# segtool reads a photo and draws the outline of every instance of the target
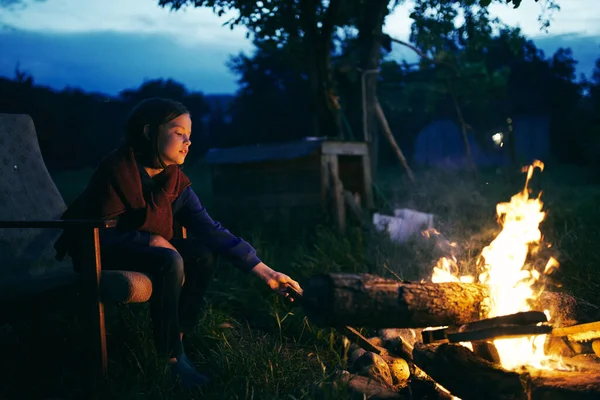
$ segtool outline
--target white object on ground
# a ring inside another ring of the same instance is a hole
[[[373,224],[379,232],[387,231],[391,240],[401,244],[413,236],[421,233],[422,231],[433,228],[433,215],[408,209],[394,209],[394,216],[390,216],[377,213],[373,213]]]

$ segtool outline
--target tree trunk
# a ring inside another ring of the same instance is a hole
[[[347,325],[375,328],[413,328],[452,325],[463,325],[486,317],[488,313],[483,300],[489,296],[488,288],[483,284],[451,283],[428,283],[402,282],[367,274],[354,274],[334,273],[311,278],[304,285],[303,306],[308,317],[318,325],[336,327]],[[600,308],[592,304],[564,293],[544,292],[532,306],[533,310],[540,311],[549,310],[552,317],[551,322],[556,326],[564,326],[600,320]]]
[[[349,325],[376,328],[386,328],[390,327],[413,328],[448,325],[460,325],[482,318],[482,302],[487,293],[485,286],[476,284],[448,283],[409,283],[386,279],[371,275],[337,274],[330,274],[311,278],[304,286],[303,306],[309,318],[319,325],[335,327]]]
[[[343,0],[331,0],[323,20],[319,22],[317,16],[318,5],[316,0],[304,0],[302,4],[303,24],[305,51],[307,61],[310,97],[311,101],[309,108],[313,122],[314,131],[311,135],[320,136],[338,137],[341,133],[341,120],[335,97],[334,85],[332,81],[331,60],[332,38],[336,20]]]
[[[362,14],[362,18],[358,23],[359,66],[361,73],[365,73],[364,80],[364,97],[366,105],[366,117],[367,137],[363,138],[368,142],[372,167],[372,173],[375,177],[378,163],[377,150],[378,136],[376,135],[377,129],[375,107],[378,74],[373,72],[379,68],[381,57],[382,31],[383,24],[388,11],[389,0],[371,0],[366,2]]]

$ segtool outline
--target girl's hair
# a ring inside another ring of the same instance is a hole
[[[135,153],[137,161],[144,166],[155,168],[164,168],[166,167],[160,155],[159,146],[159,126],[165,124],[178,117],[190,113],[182,103],[170,99],[155,97],[143,100],[136,105],[132,110],[125,124],[125,135],[124,142],[125,146],[131,147]],[[148,124],[148,136],[144,135],[144,127]]]

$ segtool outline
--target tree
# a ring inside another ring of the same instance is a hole
[[[233,58],[228,66],[239,77],[238,82],[240,87],[231,108],[233,124],[233,136],[222,144],[226,146],[297,139],[304,137],[311,131],[312,125],[306,117],[309,113],[310,93],[308,86],[308,68],[302,55],[303,44],[297,41],[288,41],[284,46],[278,46],[272,41],[255,41],[256,51],[251,57],[241,54]]]
[[[238,12],[239,16],[226,22],[230,26],[245,25],[257,41],[269,41],[280,47],[289,41],[302,43],[301,53],[306,61],[310,97],[309,106],[315,135],[337,136],[341,128],[335,93],[331,77],[330,63],[332,48],[332,39],[336,27],[341,25],[339,21],[345,0],[332,0],[328,1],[314,0],[292,1],[277,0],[269,1],[235,0],[159,0],[159,5],[177,10],[190,5],[197,7],[210,7],[220,16],[229,11],[234,10]]]
[[[296,1],[274,0],[269,1],[235,0],[159,0],[159,5],[176,10],[189,5],[196,7],[211,7],[219,16],[233,10],[240,14],[225,23],[232,27],[240,24],[249,28],[249,33],[261,40],[270,40],[281,46],[289,40],[301,40],[305,49],[304,55],[308,61],[311,113],[314,118],[315,134],[339,133],[341,128],[339,109],[331,67],[331,55],[335,30],[340,27],[352,26],[358,29],[356,67],[361,71],[378,70],[381,59],[381,47],[390,41],[382,31],[385,18],[393,7],[404,2],[400,0],[314,0]],[[492,2],[511,4],[516,8],[522,0],[418,0],[410,17],[414,20],[412,28],[411,41],[419,52],[435,60],[448,56],[457,44],[468,43],[479,36],[490,35],[489,20],[486,9]],[[373,73],[365,76],[366,116],[367,124],[371,130],[376,126],[373,106],[376,102],[377,76]],[[458,15],[465,15],[464,29],[455,29]],[[351,104],[357,107],[361,86],[357,85]],[[546,9],[551,11],[558,8],[553,0],[548,0]],[[547,26],[552,15],[547,15],[542,18],[542,26]],[[357,83],[363,80],[355,79]]]

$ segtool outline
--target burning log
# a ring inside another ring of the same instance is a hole
[[[526,399],[524,388],[522,384],[520,375],[514,372],[507,371],[478,357],[466,347],[455,344],[433,344],[425,345],[417,343],[413,351],[414,363],[437,382],[448,390],[454,395],[464,400],[475,399]]]
[[[530,373],[526,382],[528,399],[535,400],[543,400],[547,399],[558,400],[590,400],[600,398],[600,374],[596,373],[569,372],[561,371],[536,371]]]
[[[541,295],[539,299],[532,305],[534,309],[542,311],[546,309],[549,310],[552,317],[551,321],[557,326],[569,326],[583,323],[587,323],[600,320],[600,307],[566,293],[562,293],[545,291]]]
[[[600,356],[600,340],[594,340],[592,343],[592,348],[594,353],[598,356]]]
[[[377,328],[395,327],[414,328],[421,327],[464,324],[481,318],[486,289],[483,285],[458,283],[421,283],[401,282],[366,274],[343,274],[339,273],[312,277],[304,286],[304,307],[308,317],[318,325],[335,327],[349,325]]]
[[[595,399],[600,398],[600,374],[596,371],[592,373],[556,371],[543,371],[531,369],[524,370],[521,374],[501,368],[478,357],[467,348],[456,344],[433,344],[425,345],[417,343],[413,352],[415,363],[437,382],[464,400],[475,399],[524,399],[533,400],[551,399],[555,400]],[[585,360],[581,359],[569,360],[572,366],[576,364],[580,368],[594,371],[593,360]]]
[[[568,358],[566,357],[562,358],[562,362],[567,366],[576,370],[586,372],[591,372],[600,373],[600,358],[594,354],[581,354]]]
[[[488,289],[485,285],[473,283],[432,283],[402,282],[367,274],[354,274],[334,273],[313,277],[304,284],[304,299],[303,306],[309,319],[321,326],[340,327],[347,325],[359,326],[371,328],[415,328],[435,326],[462,325],[486,317],[487,311],[484,299],[488,298]],[[551,321],[555,327],[600,320],[600,308],[588,302],[564,293],[544,292],[532,306],[533,310],[541,311],[548,309],[552,316]]]

